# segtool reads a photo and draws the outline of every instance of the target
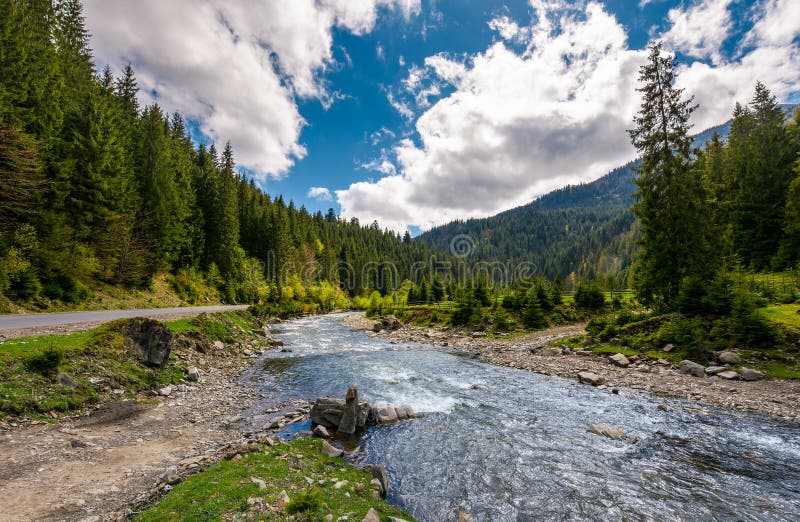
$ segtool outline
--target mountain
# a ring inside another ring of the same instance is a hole
[[[634,171],[639,159],[617,168],[593,182],[569,186],[551,192],[525,205],[485,218],[455,221],[432,229],[414,239],[441,251],[447,252],[454,237],[464,234],[470,236],[475,245],[471,260],[479,262],[501,262],[512,267],[524,262],[536,264],[537,273],[552,278],[559,274],[566,278],[573,274],[575,278],[603,278],[617,287],[627,286],[627,277],[636,253],[637,221],[631,210],[635,190]],[[694,146],[701,149],[715,132],[724,138],[728,136],[731,120],[695,135]],[[797,106],[784,105],[788,117]]]

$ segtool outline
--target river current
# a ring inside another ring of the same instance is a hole
[[[278,325],[278,336],[292,352],[268,352],[243,379],[263,392],[267,403],[293,398],[344,397],[347,386],[358,386],[361,400],[410,405],[424,417],[390,426],[371,428],[360,440],[355,463],[384,463],[391,481],[389,501],[425,522],[456,521],[461,509],[478,521],[581,520],[744,520],[800,520],[800,428],[768,417],[715,408],[701,408],[692,403],[623,390],[617,395],[566,379],[492,365],[435,347],[414,343],[394,344],[341,325],[342,314],[302,318]],[[641,437],[638,443],[615,441],[585,431],[596,422],[623,429],[630,439]]]

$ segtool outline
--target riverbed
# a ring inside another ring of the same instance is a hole
[[[457,520],[461,510],[477,521],[575,520],[798,520],[800,511],[800,431],[795,425],[766,416],[719,408],[700,408],[688,401],[659,398],[624,388],[617,394],[576,383],[572,380],[489,364],[441,348],[418,343],[393,343],[341,325],[342,314],[302,318],[278,325],[274,334],[292,351],[267,353],[243,378],[263,394],[266,403],[324,396],[343,397],[348,386],[358,386],[363,401],[409,404],[424,417],[390,426],[372,428],[361,438],[352,459],[357,463],[383,463],[387,468],[391,483],[389,500],[421,520],[433,522]],[[629,441],[617,441],[586,432],[588,425],[602,423],[624,430]]]

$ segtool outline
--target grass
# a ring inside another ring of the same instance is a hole
[[[225,460],[175,486],[161,501],[133,519],[138,522],[229,520],[258,521],[319,521],[331,513],[334,521],[343,515],[354,521],[362,520],[370,508],[374,508],[382,518],[393,516],[413,522],[411,517],[375,497],[370,486],[371,474],[367,471],[351,467],[340,458],[331,458],[321,453],[321,441],[317,439],[297,439],[289,443],[260,447],[258,451],[233,460]],[[285,507],[279,507],[280,494],[284,490],[291,499]],[[263,480],[267,488],[261,489],[252,478]],[[347,481],[346,485],[337,490],[333,485],[340,481]],[[263,506],[249,504],[257,498],[262,500]],[[313,479],[313,485],[309,485],[305,477]]]
[[[772,322],[780,324],[800,331],[800,304],[773,304],[759,309],[759,312],[762,313],[765,318]]]

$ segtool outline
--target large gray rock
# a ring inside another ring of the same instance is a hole
[[[310,412],[311,419],[314,424],[321,425],[330,428],[338,428],[340,422],[345,409],[345,401],[340,399],[325,397],[317,399]]]
[[[355,433],[357,426],[357,422],[359,413],[358,402],[358,391],[356,387],[350,387],[347,391],[343,413],[337,431],[342,433],[351,435]]]
[[[149,366],[163,368],[166,364],[168,358],[175,341],[173,334],[167,326],[155,320],[144,318],[133,318],[122,330],[124,347],[142,363]]]
[[[595,386],[602,384],[604,380],[601,376],[593,372],[579,372],[578,375],[579,382],[590,385]]]
[[[395,407],[393,404],[380,404],[373,408],[373,419],[379,424],[389,424],[399,421]]]
[[[414,410],[410,406],[406,405],[402,405],[395,408],[397,415],[399,420],[412,419],[416,417]]]
[[[630,364],[629,360],[623,353],[618,353],[609,357],[610,361],[615,365],[623,368],[627,368]]]
[[[721,363],[726,364],[730,364],[734,365],[738,364],[742,361],[740,357],[737,353],[730,351],[724,351],[719,354],[718,358]]]
[[[722,371],[716,374],[718,376],[717,377],[728,380],[732,380],[736,379],[740,376],[737,372],[729,370],[725,370],[727,371]]]
[[[334,458],[339,457],[343,454],[343,450],[337,448],[332,445],[326,441],[322,441],[322,452],[330,457]]]
[[[766,376],[761,372],[752,368],[741,367],[740,370],[740,375],[743,380],[748,381],[754,381],[763,379]]]
[[[385,498],[388,493],[389,486],[389,482],[387,473],[385,467],[381,464],[376,465],[372,465],[367,467],[371,473],[374,479],[379,483],[380,489],[380,494],[382,498]]]
[[[725,371],[729,369],[728,367],[724,366],[710,366],[705,369],[705,373],[708,375],[715,375]]]
[[[314,429],[312,433],[314,437],[325,438],[330,438],[330,434],[327,429],[323,425],[319,425],[314,428]]]
[[[376,322],[373,327],[373,331],[378,332],[382,330],[394,331],[399,329],[402,327],[402,323],[398,319],[392,315],[382,317],[378,320]]]
[[[688,360],[684,360],[680,362],[678,369],[682,374],[692,375],[696,377],[703,377],[706,375],[704,366],[695,362]]]

